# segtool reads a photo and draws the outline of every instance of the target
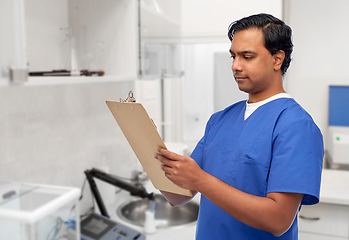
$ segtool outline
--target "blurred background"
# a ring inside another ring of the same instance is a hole
[[[222,109],[237,101],[246,99],[246,94],[239,91],[232,76],[229,50],[230,42],[226,35],[230,23],[245,16],[262,12],[271,14],[285,21],[293,30],[294,51],[293,60],[284,80],[285,89],[293,97],[311,114],[326,139],[329,126],[329,85],[349,86],[347,70],[349,50],[348,45],[349,39],[348,16],[349,2],[345,0],[243,0],[184,0],[178,1],[160,0],[0,0],[0,181],[16,181],[71,186],[80,188],[85,178],[84,170],[93,167],[104,167],[116,175],[130,177],[133,170],[142,168],[104,101],[125,99],[132,90],[136,99],[144,105],[156,125],[165,142],[184,144],[188,156],[203,135],[206,122],[212,113]],[[80,74],[80,70],[103,71],[105,76],[32,76],[28,73],[65,70]]]

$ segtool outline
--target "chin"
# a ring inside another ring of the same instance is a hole
[[[239,90],[244,92],[248,94],[250,93],[250,90],[245,88],[241,86],[238,86]]]

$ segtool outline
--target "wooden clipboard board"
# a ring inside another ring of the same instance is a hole
[[[192,195],[190,190],[184,189],[176,185],[167,178],[161,168],[162,163],[156,159],[154,157],[157,152],[157,147],[160,146],[166,148],[164,143],[157,130],[145,109],[140,103],[130,102],[106,101],[107,104],[110,110],[121,129],[137,157],[155,188],[161,190],[191,197]]]

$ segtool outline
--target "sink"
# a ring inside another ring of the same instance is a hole
[[[173,227],[180,226],[184,226],[196,222],[198,214],[199,208],[199,204],[194,202],[188,202],[186,205],[178,207],[172,207],[162,195],[156,193],[155,198],[155,205],[154,209],[155,215],[155,223],[157,228]],[[121,205],[117,209],[117,215],[123,220],[134,225],[140,226],[144,227],[145,216],[145,212],[151,209],[152,205],[152,201],[145,199],[138,199],[131,201],[127,202]]]

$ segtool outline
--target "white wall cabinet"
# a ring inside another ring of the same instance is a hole
[[[180,76],[181,72],[179,40],[180,32],[180,1],[158,0],[61,0],[0,0],[0,31],[5,34],[0,34],[0,86],[12,86],[11,68],[23,70],[26,81],[20,81],[20,86],[53,85],[79,83],[91,83],[125,81],[133,81],[146,78],[153,80],[159,85],[151,89],[143,88],[137,88],[136,99],[147,101],[146,96],[155,94],[156,98],[152,97],[152,101],[156,101],[157,108],[149,108],[149,113],[158,122],[160,133],[164,119],[161,119],[160,95],[160,80],[163,76],[172,78]],[[27,77],[28,72],[40,72],[58,70],[101,70],[105,72],[104,77],[91,77],[79,76],[57,77],[48,76],[42,77]],[[149,94],[144,92],[150,90]],[[148,84],[138,84],[143,86]]]
[[[177,73],[178,63],[179,58],[176,44],[180,43],[181,19],[181,1],[155,0],[102,0],[98,1],[90,0],[83,1],[79,0],[1,0],[0,5],[0,28],[2,32],[0,39],[1,56],[0,57],[1,83],[6,85],[10,77],[9,68],[25,68],[31,72],[35,71],[70,70],[78,69],[99,70],[105,71],[104,81],[123,78],[137,77],[139,69],[151,71],[155,68],[158,73],[163,73],[161,67],[165,68],[166,73]],[[46,78],[29,77],[29,83],[53,81],[51,77]],[[72,77],[60,79],[56,77],[59,81],[78,81]],[[164,63],[164,66],[155,66],[160,63]]]
[[[332,204],[322,203],[312,206],[303,206],[299,214],[299,240],[317,240],[321,239],[325,240],[332,240],[349,239],[349,206]]]
[[[1,84],[9,84],[10,75],[6,71],[10,68],[26,68],[30,71],[75,70],[73,69],[103,70],[105,74],[104,78],[98,77],[29,77],[27,84],[39,83],[48,84],[52,81],[70,83],[76,81],[95,81],[136,79],[138,67],[138,0],[104,0],[98,1],[88,0],[84,1],[74,0],[53,0],[49,1],[41,0],[4,0],[0,2],[1,15],[1,31],[5,33],[0,38],[1,54],[0,58],[1,70]]]

